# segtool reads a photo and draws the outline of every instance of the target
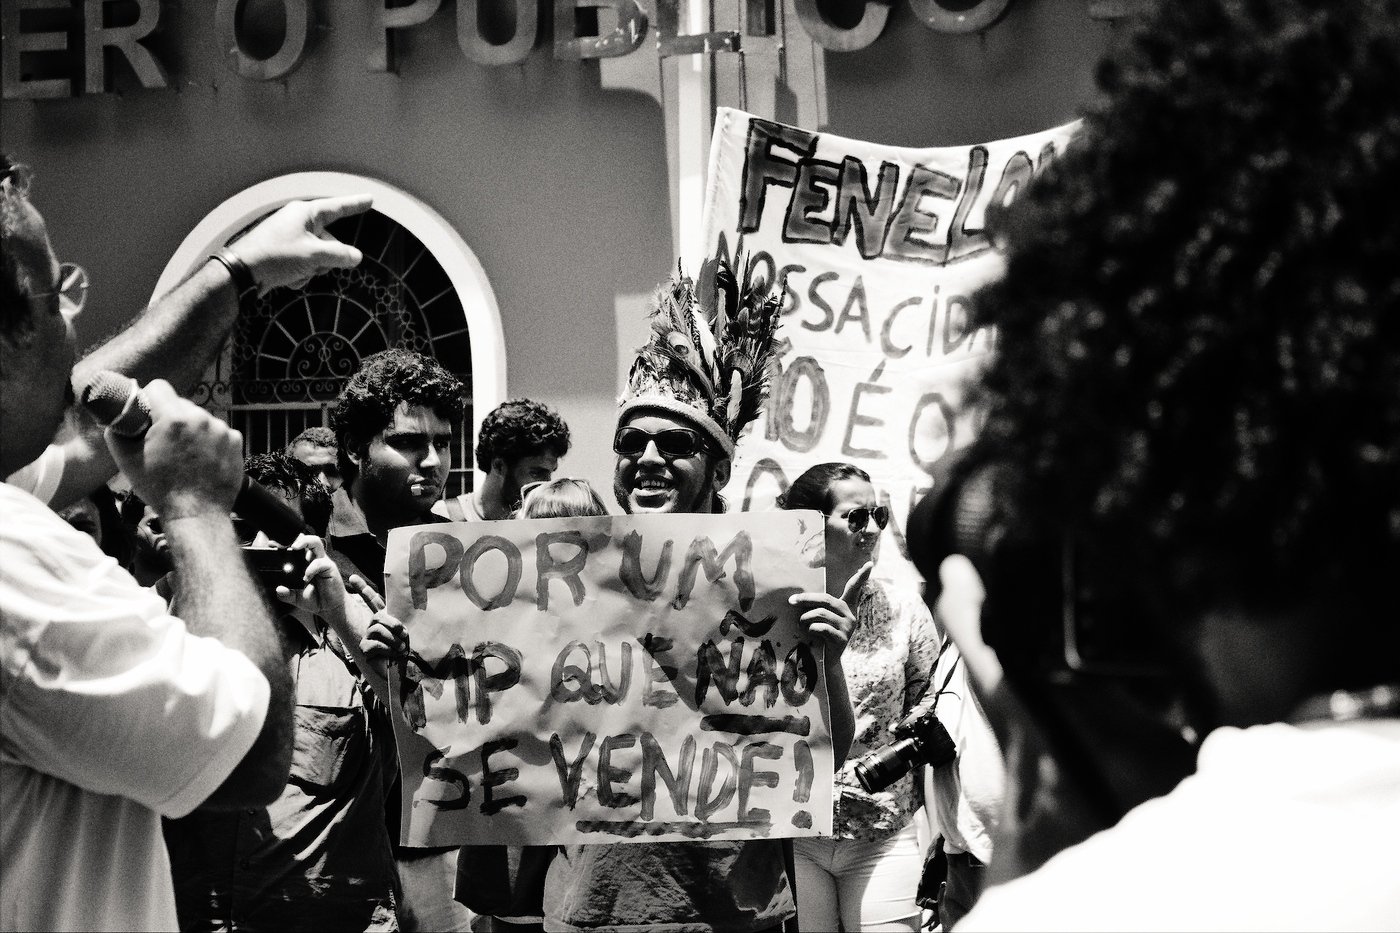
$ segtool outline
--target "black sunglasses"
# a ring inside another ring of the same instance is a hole
[[[869,522],[872,518],[879,529],[883,530],[889,522],[889,509],[885,506],[878,506],[873,508],[859,507],[846,512],[843,517],[847,519],[851,533],[858,534],[866,530]]]
[[[634,457],[642,455],[650,442],[655,442],[658,452],[667,459],[681,459],[691,457],[707,449],[704,439],[695,432],[681,428],[669,429],[654,433],[633,427],[623,427],[615,434],[613,451],[621,456]]]

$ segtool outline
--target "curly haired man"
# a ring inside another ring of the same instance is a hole
[[[567,454],[571,443],[569,428],[555,410],[549,406],[526,398],[508,400],[488,414],[481,424],[475,454],[478,467],[486,475],[479,488],[435,506],[434,512],[457,521],[498,520],[508,518],[520,501],[523,488],[534,483],[549,482],[558,466],[558,461]]]
[[[347,581],[356,573],[382,594],[386,539],[392,528],[444,520],[430,510],[440,499],[451,468],[451,448],[454,425],[460,424],[466,404],[466,389],[460,381],[429,356],[393,348],[368,357],[347,384],[331,414],[344,486],[333,494],[328,551]],[[451,897],[455,876],[455,848],[420,849],[397,847],[402,896],[399,906],[399,924],[406,930],[465,930],[467,914]]]

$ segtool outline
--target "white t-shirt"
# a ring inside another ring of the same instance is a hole
[[[958,756],[955,764],[925,770],[925,793],[948,853],[969,853],[985,864],[993,858],[992,841],[1003,803],[1005,772],[1002,753],[970,682],[966,663],[961,660],[956,646],[950,644],[940,655],[930,686],[931,691],[944,687],[937,701],[936,714],[955,743]]]
[[[440,500],[434,504],[431,510],[435,514],[454,521],[486,521],[479,508],[474,493],[468,492],[459,495],[450,500]],[[456,510],[449,506],[455,502]]]
[[[1036,872],[988,890],[956,931],[1062,930],[1400,930],[1400,719],[1218,729],[1202,745],[1197,772],[1168,794],[1136,807],[1116,825],[1055,856]]]
[[[205,800],[238,765],[261,731],[269,700],[268,682],[245,656],[214,639],[192,636],[153,592],[143,588],[91,541],[25,491],[0,483],[0,813],[0,929],[176,929],[174,897],[159,816],[184,816]]]

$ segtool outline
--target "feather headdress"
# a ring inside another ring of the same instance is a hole
[[[653,304],[650,341],[636,353],[619,413],[619,424],[632,412],[650,408],[683,418],[697,426],[730,458],[741,433],[759,414],[768,389],[769,365],[781,312],[781,282],[762,294],[739,280],[725,259],[713,258],[703,262],[697,282],[679,272],[657,290]]]

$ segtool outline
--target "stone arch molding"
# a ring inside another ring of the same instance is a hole
[[[493,290],[477,257],[460,235],[438,212],[407,192],[372,178],[341,172],[301,172],[279,176],[254,185],[230,197],[207,214],[184,239],[167,264],[153,292],[153,299],[167,293],[191,274],[232,237],[255,220],[293,200],[369,193],[373,198],[373,208],[412,233],[440,262],[461,302],[471,342],[472,404],[473,412],[489,412],[506,399],[506,359],[502,323]]]

